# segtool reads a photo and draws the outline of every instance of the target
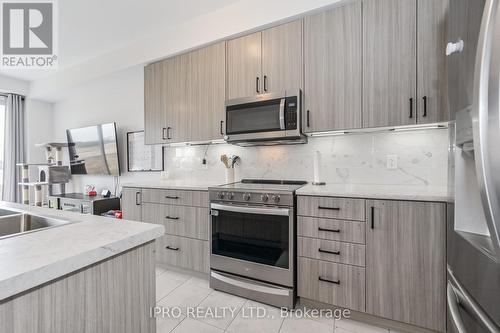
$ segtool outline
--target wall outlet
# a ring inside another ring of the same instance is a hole
[[[397,169],[398,167],[398,156],[396,155],[387,155],[386,160],[386,165],[387,169]]]

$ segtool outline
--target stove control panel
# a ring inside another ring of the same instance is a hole
[[[277,205],[284,206],[293,206],[294,202],[292,194],[284,194],[255,192],[237,191],[210,190],[209,193],[210,201],[214,201],[238,204],[238,203],[243,204]]]

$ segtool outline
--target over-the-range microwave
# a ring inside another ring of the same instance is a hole
[[[245,98],[234,99],[226,101],[225,140],[229,143],[240,145],[257,145],[288,144],[305,143],[308,139],[302,134],[301,121],[301,91],[299,90],[290,95],[286,92],[278,93],[268,93]]]

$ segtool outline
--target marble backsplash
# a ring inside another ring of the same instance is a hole
[[[225,171],[220,159],[221,154],[241,156],[241,163],[235,168],[236,180],[243,178],[274,179],[313,180],[313,161],[315,152],[319,151],[321,155],[320,175],[324,182],[336,184],[345,183],[349,184],[447,186],[448,129],[429,129],[414,131],[363,133],[326,137],[309,138],[308,144],[301,145],[260,147],[241,147],[225,144],[219,144],[207,146],[171,147],[165,148],[165,169],[170,179],[209,180],[223,183],[225,179]],[[398,164],[396,169],[387,169],[387,155],[397,155]],[[206,155],[207,165],[201,164]]]

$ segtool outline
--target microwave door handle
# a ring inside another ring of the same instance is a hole
[[[280,128],[281,130],[285,130],[285,102],[286,102],[285,98],[282,98],[280,102],[279,113]]]
[[[212,203],[210,206],[211,210],[226,211],[241,213],[245,213],[261,215],[269,215],[286,216],[290,216],[290,209],[284,208],[276,208],[254,207],[247,207],[231,205],[225,205]]]

